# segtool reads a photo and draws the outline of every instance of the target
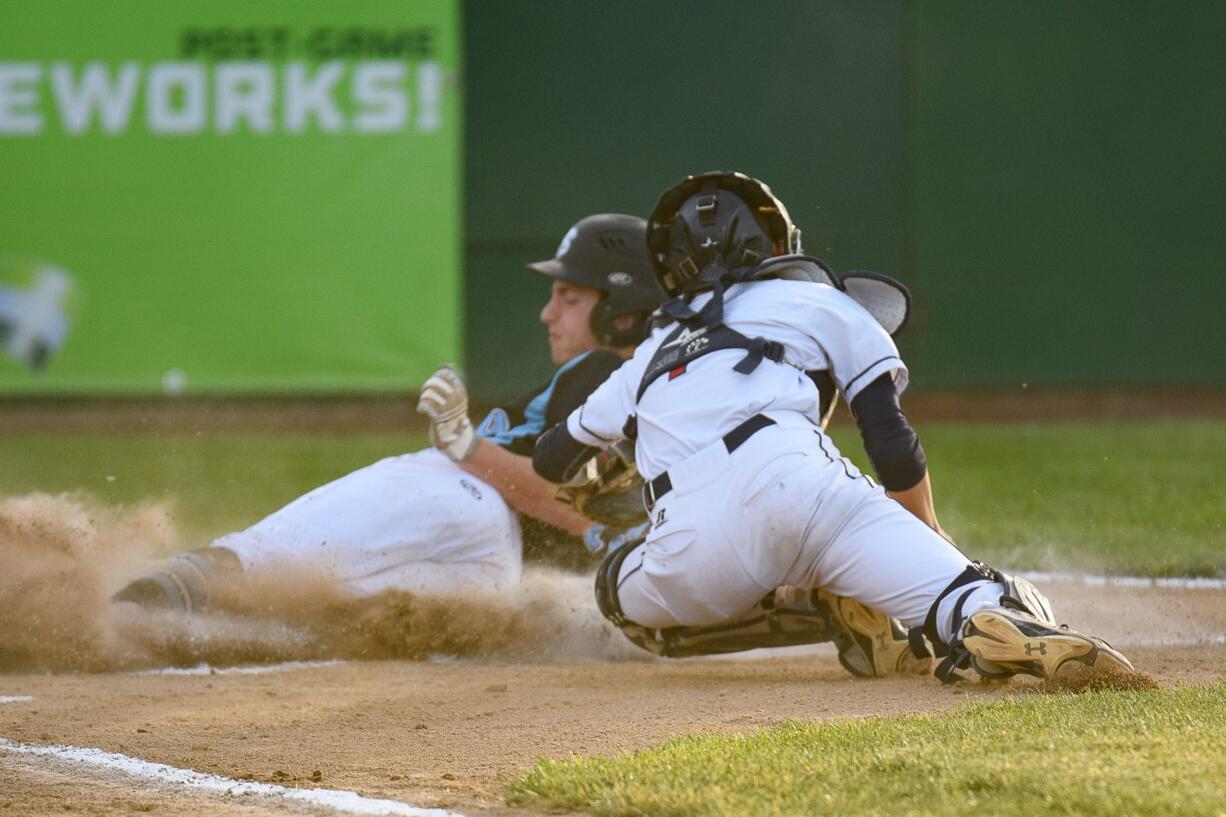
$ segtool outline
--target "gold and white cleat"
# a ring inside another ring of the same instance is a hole
[[[1100,638],[1083,634],[1078,631],[1044,622],[1026,612],[1003,608],[992,608],[972,614],[962,626],[962,648],[969,652],[971,668],[986,678],[1003,678],[1022,673],[1041,678],[1054,678],[1078,669],[1110,672],[1133,671],[1133,665],[1124,655]]]
[[[897,673],[928,674],[932,672],[933,660],[930,654],[920,656],[913,651],[906,629],[896,620],[849,597],[838,596],[819,588],[816,592],[817,599],[829,612],[836,631],[835,638],[840,664],[849,672],[858,677],[880,677]]]

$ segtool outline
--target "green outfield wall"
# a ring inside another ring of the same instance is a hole
[[[550,253],[568,223],[593,210],[647,213],[659,191],[687,172],[734,167],[768,180],[803,228],[807,248],[839,269],[868,268],[894,274],[911,286],[916,303],[913,324],[898,341],[913,370],[912,387],[1226,386],[1226,332],[1219,314],[1226,305],[1226,152],[1223,148],[1226,89],[1226,7],[1219,4],[799,1],[662,3],[633,0],[582,12],[563,0],[494,4],[471,1],[466,11],[468,365],[480,389],[503,395],[549,370],[535,311],[547,288],[521,269],[524,261]]]
[[[905,3],[907,223],[909,253],[902,274],[915,289],[921,317],[906,341],[921,386],[1226,386],[1226,77],[1226,5],[1212,3],[1064,2]]]
[[[10,393],[313,392],[412,389],[436,364],[461,355],[460,22],[458,0],[368,0],[343,4],[325,0],[157,0],[7,0],[0,9],[0,195],[0,390]]]
[[[466,170],[468,318],[468,366],[479,388],[503,395],[550,370],[544,335],[535,318],[549,285],[523,268],[524,261],[551,255],[569,224],[590,212],[609,211],[647,215],[662,190],[688,173],[731,167],[767,179],[802,225],[808,248],[836,265],[900,271],[907,257],[903,90],[902,15],[897,3],[771,2],[658,3],[634,0],[580,12],[566,0],[498,4],[473,1],[466,6]],[[507,348],[522,352],[508,362]]]
[[[549,282],[523,265],[550,255],[571,223],[598,210],[647,214],[660,191],[687,173],[732,167],[768,180],[802,226],[807,249],[840,270],[872,269],[896,275],[913,289],[915,317],[900,342],[915,388],[1226,387],[1223,262],[1225,252],[1226,6],[1206,3],[922,2],[827,0],[578,3],[567,0],[291,0],[192,2],[185,0],[9,0],[0,21],[0,394],[410,392],[438,362],[462,360],[477,398],[492,401],[521,391],[551,371],[539,315]]]

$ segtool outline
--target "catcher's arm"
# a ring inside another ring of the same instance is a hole
[[[940,535],[952,542],[937,520],[926,458],[916,433],[901,410],[892,379],[888,374],[880,377],[861,390],[851,404],[852,413],[859,428],[866,452],[887,494]]]
[[[940,525],[936,515],[929,474],[925,473],[922,479],[916,485],[904,490],[887,490],[887,494],[895,500],[948,541],[953,541]]]

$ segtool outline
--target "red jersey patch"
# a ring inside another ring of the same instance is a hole
[[[686,365],[683,365],[674,369],[669,372],[669,379],[670,381],[683,374],[686,372]]]

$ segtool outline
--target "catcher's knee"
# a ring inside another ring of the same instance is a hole
[[[771,648],[813,644],[836,640],[836,628],[827,608],[816,600],[813,593],[789,587],[780,588],[767,595],[745,619],[709,626],[681,626],[662,628],[647,627],[630,619],[624,614],[618,594],[619,579],[624,561],[638,547],[636,542],[609,552],[597,569],[595,587],[597,604],[603,616],[615,625],[630,642],[654,655],[670,658],[723,654],[761,648]]]
[[[595,596],[600,613],[618,628],[631,643],[658,656],[672,658],[724,654],[762,648],[774,648],[835,642],[840,663],[855,676],[877,677],[899,672],[930,672],[931,656],[921,640],[912,639],[896,620],[854,601],[818,590],[812,591],[783,586],[769,593],[744,618],[709,626],[647,627],[626,617],[618,593],[622,567],[627,557],[642,543],[637,540],[607,553],[596,570]]]
[[[228,578],[238,574],[242,569],[238,556],[226,547],[206,547],[175,556],[163,562],[144,575],[129,583],[112,597],[112,601],[127,601],[152,609],[166,609],[189,613],[196,612],[206,608],[215,596],[218,586]]]
[[[620,572],[625,559],[641,542],[632,542],[609,550],[598,565],[595,577],[595,598],[600,613],[608,620],[624,632],[630,640],[639,643],[626,627],[643,630],[641,626],[631,621],[624,615],[618,595]]]
[[[675,649],[674,639],[667,637],[671,633],[690,628],[653,628],[642,625],[630,619],[624,614],[619,597],[619,588],[621,569],[627,557],[641,545],[642,541],[634,541],[609,551],[598,566],[595,579],[595,595],[598,608],[603,616],[617,627],[630,642],[647,651],[662,657],[681,657],[685,654],[697,653],[678,653]]]

